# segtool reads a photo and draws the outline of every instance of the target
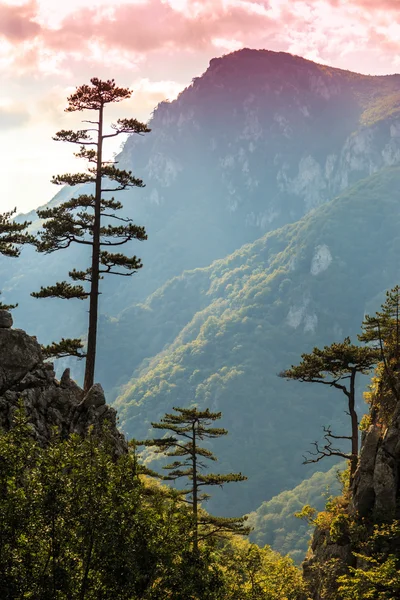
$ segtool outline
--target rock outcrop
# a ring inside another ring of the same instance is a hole
[[[347,518],[354,523],[362,524],[364,533],[359,535],[367,537],[371,532],[375,523],[390,522],[400,518],[400,406],[398,404],[386,427],[378,420],[363,433],[361,449],[358,466],[351,489],[349,506],[343,520],[345,524]],[[333,539],[329,529],[315,528],[309,556],[303,564],[304,575],[310,584],[313,600],[330,600],[337,597],[333,593],[336,588],[336,576],[346,572],[349,566],[359,567],[362,563],[353,552],[358,550],[357,544],[360,540],[352,540],[344,526],[344,533],[341,537]]]
[[[49,442],[54,427],[57,427],[61,435],[65,437],[72,433],[84,435],[91,425],[97,431],[107,422],[107,432],[118,455],[127,452],[127,442],[116,426],[116,411],[106,404],[103,390],[100,384],[95,384],[86,394],[70,377],[69,369],[65,370],[59,382],[56,378],[52,363],[44,362],[40,345],[35,338],[28,335],[25,331],[12,328],[12,318],[9,312],[0,310],[0,429],[7,430],[12,427],[14,413],[22,399],[35,438],[43,445]]]
[[[376,519],[390,520],[400,518],[400,484],[399,480],[400,464],[400,405],[395,411],[388,426],[384,429],[376,425],[371,425],[363,441],[359,464],[354,481],[352,499],[352,508],[359,516],[364,517],[372,516]]]

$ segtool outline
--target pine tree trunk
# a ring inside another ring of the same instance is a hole
[[[196,443],[196,436],[195,421],[192,427],[192,459],[193,481],[193,547],[193,552],[196,556],[198,553],[198,497],[197,474],[197,466]]]
[[[359,434],[357,414],[355,410],[355,384],[356,370],[353,369],[351,373],[350,382],[349,409],[351,419],[352,437],[352,447],[351,452],[352,456],[351,460],[350,477],[350,482],[352,482],[354,477],[358,462],[358,438]]]
[[[101,216],[101,196],[102,174],[102,156],[103,104],[99,109],[99,123],[97,149],[97,161],[95,191],[95,204],[92,249],[91,281],[89,315],[88,341],[84,382],[84,389],[86,393],[92,386],[94,382],[96,352],[97,336],[98,309],[99,287],[100,236]]]

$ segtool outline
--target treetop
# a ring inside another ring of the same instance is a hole
[[[121,101],[130,98],[132,91],[127,88],[118,87],[115,83],[114,79],[103,81],[95,77],[90,80],[91,85],[85,84],[78,87],[75,92],[68,97],[68,106],[64,111],[69,112],[88,110],[98,110],[108,103]]]
[[[379,354],[376,349],[368,347],[359,346],[352,344],[350,338],[346,337],[343,342],[336,342],[322,349],[314,348],[312,352],[308,354],[302,354],[302,360],[299,365],[293,366],[291,368],[280,373],[280,377],[308,382],[319,380],[324,381],[329,375],[336,380],[355,371],[366,374],[369,373],[372,368],[379,360]]]

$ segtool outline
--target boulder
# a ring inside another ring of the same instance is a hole
[[[6,310],[0,309],[0,328],[3,328],[7,329],[11,328],[13,324],[13,320],[12,316],[10,312]]]

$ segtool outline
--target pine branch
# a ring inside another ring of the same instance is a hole
[[[128,257],[122,254],[112,253],[101,251],[100,256],[100,264],[106,268],[100,269],[100,273],[105,274],[113,274],[125,276],[130,276],[136,272],[143,266],[141,260],[136,257]],[[115,268],[126,269],[128,273],[123,273]]]
[[[30,296],[37,298],[47,298],[52,297],[64,299],[70,299],[75,298],[83,300],[87,298],[89,294],[85,291],[83,287],[79,285],[72,285],[64,281],[63,282],[59,282],[52,286],[45,287],[41,287],[40,292],[32,292]]]
[[[118,119],[116,123],[111,125],[111,128],[115,130],[115,133],[103,136],[103,138],[107,138],[114,137],[121,134],[137,134],[142,135],[151,131],[146,124],[140,122],[135,119]]]
[[[80,281],[91,282],[91,269],[87,269],[83,271],[78,271],[74,268],[73,270],[69,272],[69,276],[72,280],[76,281]]]
[[[92,163],[96,163],[97,161],[97,152],[93,149],[88,149],[83,145],[82,145],[79,151],[75,153],[74,154],[75,157],[85,159]]]
[[[4,304],[4,303],[0,301],[0,310],[5,310],[9,311],[14,309],[18,307],[18,304]],[[1,291],[0,293],[1,295]]]
[[[248,479],[240,473],[231,473],[226,475],[222,474],[198,474],[197,478],[200,483],[199,485],[217,485],[221,487],[226,483],[244,481]]]
[[[96,179],[93,174],[87,173],[82,173],[72,174],[66,173],[68,174],[57,175],[52,178],[51,183],[58,185],[63,185],[74,186],[89,183],[94,183]]]
[[[79,351],[83,348],[83,342],[79,339],[66,339],[62,338],[60,342],[56,343],[54,342],[47,346],[42,346],[42,351],[44,358],[63,358],[71,356],[76,357],[80,359],[84,358],[86,354]]]
[[[74,131],[72,130],[62,130],[56,133],[52,139],[55,141],[60,141],[83,145],[96,145],[96,144],[88,133],[89,130],[85,129],[83,130]]]
[[[124,244],[133,239],[140,241],[144,241],[147,240],[147,235],[144,227],[136,225],[132,223],[127,223],[129,224],[117,226],[108,225],[100,227],[101,245],[104,246],[115,246]],[[117,242],[112,242],[109,238],[121,240]]]
[[[26,233],[26,229],[32,223],[30,222],[17,223],[12,219],[16,212],[16,208],[12,210],[4,213],[0,213],[0,254],[7,257],[18,257],[20,254],[20,246],[27,244],[35,245],[36,241],[32,235]]]
[[[142,180],[133,176],[132,171],[128,171],[119,169],[112,165],[103,165],[101,171],[103,177],[118,184],[118,186],[114,188],[102,188],[101,192],[108,192],[121,191],[131,187],[145,187],[145,186]]]

